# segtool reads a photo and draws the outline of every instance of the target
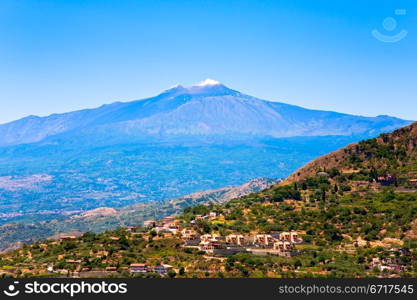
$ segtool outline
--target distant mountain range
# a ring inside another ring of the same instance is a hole
[[[346,145],[407,125],[411,122],[388,116],[368,117],[356,116],[334,112],[311,110],[287,104],[262,100],[241,93],[213,80],[207,80],[199,84],[189,87],[175,86],[155,97],[126,103],[118,102],[96,108],[42,117],[31,116],[0,126],[0,225],[12,222],[33,222],[61,217],[79,211],[90,210],[99,207],[124,207],[131,204],[163,201],[200,191],[240,185],[254,178],[284,178],[309,161]]]
[[[97,108],[41,117],[31,116],[0,126],[0,146],[7,146],[39,142],[48,143],[60,143],[77,142],[97,144],[115,144],[135,141],[140,142],[202,139],[207,141],[236,139],[241,140],[257,137],[271,137],[276,138],[302,136],[326,136],[330,135],[347,136],[355,135],[372,136],[404,126],[411,122],[388,116],[364,117],[326,111],[312,110],[282,103],[262,100],[231,89],[216,81],[209,79],[201,83],[187,88],[179,85],[169,89],[155,97],[126,103],[118,102]]]

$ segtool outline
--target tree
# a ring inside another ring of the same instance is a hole
[[[174,270],[170,270],[168,273],[168,277],[171,278],[175,278],[177,274]]]

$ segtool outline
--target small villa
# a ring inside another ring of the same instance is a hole
[[[273,246],[273,249],[278,252],[278,255],[281,256],[290,257],[295,255],[295,253],[294,244],[288,241],[280,241],[282,240],[275,242]]]
[[[245,237],[242,235],[231,234],[231,235],[226,236],[226,243],[242,246],[245,242]]]
[[[411,179],[409,180],[410,184],[412,184],[413,186],[417,186],[417,179]]]
[[[221,249],[222,247],[222,246],[221,242],[217,241],[210,240],[212,241],[201,241],[199,244],[199,248],[201,251],[212,252],[217,249]]]
[[[67,258],[66,263],[70,264],[75,265],[81,264],[81,260],[68,259]]]
[[[298,233],[294,231],[290,231],[292,232],[283,232],[279,234],[279,240],[282,241],[287,241],[291,243],[297,244],[302,243],[303,240],[302,239]]]
[[[220,235],[214,234],[205,234],[200,236],[200,240],[205,242],[210,241],[220,241],[222,237]]]
[[[74,235],[61,235],[59,238],[60,241],[68,241],[77,239],[78,238]]]
[[[159,274],[163,276],[166,276],[170,270],[171,270],[174,268],[170,265],[166,264],[162,264],[154,267],[154,272]]]
[[[254,243],[257,244],[265,246],[269,246],[273,245],[273,244],[275,240],[272,236],[273,235],[265,234],[260,234],[255,236],[255,240]]]
[[[148,271],[148,266],[145,264],[131,264],[129,270],[130,268],[130,272],[135,273],[147,273]]]
[[[187,240],[187,241],[196,239],[198,236],[198,234],[194,229],[190,228],[185,228],[181,230],[181,237],[183,240]]]
[[[395,181],[395,177],[391,175],[387,174],[388,175],[380,176],[377,178],[378,183],[379,183],[384,186],[387,186],[393,184]]]
[[[147,220],[143,222],[143,226],[147,228],[151,228],[156,226],[156,221],[154,220]]]

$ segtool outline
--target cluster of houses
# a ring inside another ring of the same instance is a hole
[[[398,273],[403,271],[404,267],[401,265],[397,263],[393,263],[390,259],[387,259],[373,258],[369,266],[370,269],[377,269],[381,272],[393,272]]]
[[[205,252],[209,254],[230,255],[240,252],[249,252],[255,254],[262,255],[269,254],[287,257],[291,257],[296,255],[295,245],[303,242],[299,232],[294,231],[268,234],[261,234],[246,236],[238,234],[231,234],[226,236],[222,236],[217,234],[207,234],[201,235],[192,227],[181,228],[181,221],[177,220],[173,217],[167,217],[159,222],[152,220],[145,221],[143,225],[148,228],[152,228],[157,233],[166,233],[179,236],[185,243],[184,247],[197,249]],[[216,212],[211,212],[206,215],[197,215],[191,223],[192,224],[199,220],[211,220],[217,217]]]
[[[155,232],[159,234],[160,233],[177,235],[179,232],[181,221],[177,220],[173,217],[172,216],[168,216],[163,219],[159,222],[158,222],[154,220],[148,220],[143,222],[144,227],[147,228],[152,228]]]
[[[393,248],[389,250],[389,256],[385,258],[374,257],[370,263],[369,266],[370,269],[376,269],[381,272],[388,272],[399,273],[404,271],[404,261],[402,257],[406,257],[412,255],[407,249],[401,248]]]
[[[141,264],[135,263],[137,264],[131,264],[129,268],[131,273],[136,273],[140,274],[149,273],[157,273],[162,276],[164,276],[168,275],[169,271],[173,270],[173,266],[166,264],[162,264],[152,267],[145,264]]]
[[[294,246],[303,242],[303,241],[299,233],[294,231],[288,232],[284,232],[273,234],[259,234],[250,236],[246,236],[238,234],[231,234],[226,236],[222,236],[215,234],[208,234],[200,235],[192,229],[188,228],[184,228],[181,232],[181,238],[187,242],[184,247],[195,248],[210,254],[231,255],[240,252],[248,252],[260,255],[270,254],[288,257],[295,256],[297,253]]]
[[[145,264],[138,263],[134,263],[129,266],[129,268],[125,267],[119,268],[123,270],[128,270],[132,273],[140,274],[149,273],[156,273],[162,276],[168,276],[169,271],[173,270],[173,266],[166,264],[161,264],[154,266],[149,266]],[[77,271],[72,271],[73,275],[79,274],[87,272],[97,274],[105,275],[105,273],[117,272],[118,268],[114,266],[108,266],[103,270],[93,270],[89,267],[82,267],[77,268]],[[46,271],[53,273],[68,274],[69,271],[65,269],[55,270],[53,264],[49,264]],[[81,265],[81,260],[77,260],[67,259],[66,262],[67,264],[79,266]]]
[[[377,181],[380,185],[384,186],[388,186],[394,184],[396,180],[396,177],[392,175],[388,174],[384,174],[386,175],[378,176]],[[411,178],[413,179],[409,179],[408,182],[411,186],[417,186],[417,178]]]

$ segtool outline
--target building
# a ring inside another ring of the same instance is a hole
[[[165,276],[169,273],[168,272],[172,270],[174,268],[170,265],[166,264],[162,264],[154,267],[154,272],[160,274],[161,276]]]
[[[74,235],[61,235],[59,238],[60,241],[68,241],[75,240],[78,238]]]
[[[169,223],[174,221],[174,216],[168,216],[164,218],[163,217],[162,222],[164,224]]]
[[[231,235],[226,236],[226,243],[237,245],[241,246],[241,245],[245,244],[246,238],[242,235],[231,234]]]
[[[382,261],[378,258],[372,258],[372,260],[370,264],[369,263],[369,268],[372,269],[376,268],[377,269],[381,272],[394,272],[399,273],[403,271],[404,269],[405,268],[401,265],[393,263],[387,263],[386,261]]]
[[[174,220],[166,223],[164,223],[163,227],[169,228],[172,229],[179,229],[180,227],[180,221],[178,220]]]
[[[296,253],[294,248],[294,244],[288,241],[281,241],[281,240],[274,243],[273,248],[273,249],[278,252],[276,253],[280,256],[290,257],[295,255]]]
[[[254,243],[259,245],[266,246],[272,246],[275,241],[275,239],[271,236],[273,235],[265,234],[258,234],[260,235],[256,235],[255,238]]]
[[[205,242],[208,241],[221,241],[222,237],[220,235],[214,234],[205,234],[200,236],[200,240]]]
[[[148,266],[145,264],[131,264],[129,270],[130,268],[130,272],[135,273],[147,273],[148,271]]]
[[[215,212],[210,212],[209,214],[209,218],[212,218],[210,219],[215,218],[217,217],[217,213]]]
[[[127,228],[126,226],[126,230],[127,232],[131,232],[135,231],[136,227],[132,226],[128,226]]]
[[[222,237],[218,235],[214,234],[207,234],[200,236],[199,250],[212,253],[217,249],[221,249],[222,247]]]
[[[117,271],[117,267],[111,266],[107,267],[106,266],[106,271],[109,272],[116,272]]]
[[[198,234],[194,229],[190,228],[185,228],[181,230],[181,238],[184,240],[193,240],[197,238],[198,238]]]
[[[383,271],[385,270],[397,273],[403,272],[404,271],[404,267],[400,265],[396,264],[387,264],[389,265],[385,265],[381,266],[381,270],[379,271]]]
[[[76,265],[81,264],[81,260],[68,259],[67,258],[66,263],[73,265]]]
[[[263,201],[266,202],[270,202],[271,200],[271,196],[269,195],[264,195],[263,197]]]
[[[154,220],[147,220],[143,222],[143,226],[147,228],[152,228],[156,226],[156,221]]]
[[[159,226],[154,228],[154,231],[159,234],[160,233],[168,233],[176,235],[179,231],[180,230],[176,228],[164,227],[166,226],[161,227]]]
[[[377,180],[381,185],[386,186],[393,184],[395,181],[395,177],[392,176],[388,174],[387,175],[381,176],[378,177]]]
[[[199,243],[199,247],[200,251],[205,251],[211,253],[215,252],[214,251],[222,248],[222,243],[218,241],[213,241],[213,240],[211,241],[202,241]]]
[[[303,240],[302,239],[300,235],[296,231],[292,231],[290,232],[283,232],[279,234],[279,240],[282,241],[287,241],[291,243],[297,244],[302,243]]]
[[[412,184],[413,186],[417,186],[417,179],[411,179],[409,180],[410,184]]]
[[[369,265],[369,268],[372,269],[376,268],[379,269],[381,268],[382,264],[379,258],[376,258],[374,257]]]

